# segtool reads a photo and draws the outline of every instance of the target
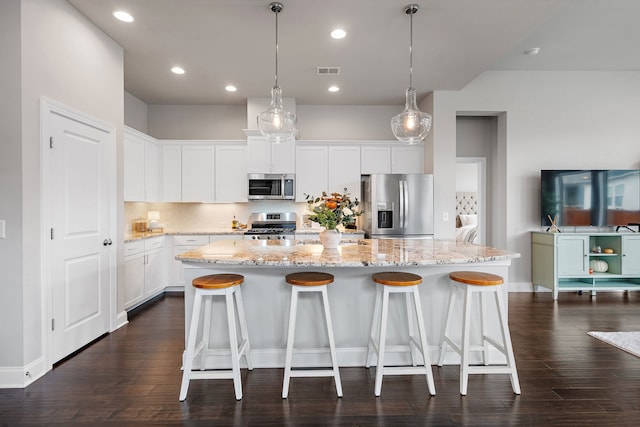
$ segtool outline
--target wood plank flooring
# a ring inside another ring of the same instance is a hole
[[[562,293],[557,303],[552,302],[550,293],[530,294],[510,294],[510,325],[522,389],[521,396],[513,395],[507,375],[471,376],[467,397],[459,396],[458,368],[454,366],[434,367],[437,396],[429,397],[424,377],[385,377],[381,398],[373,395],[375,369],[341,368],[344,397],[338,400],[331,378],[293,379],[288,400],[280,399],[283,369],[256,369],[252,372],[243,371],[244,400],[235,401],[231,380],[193,381],[186,402],[178,402],[180,378],[180,356],[183,349],[183,298],[171,293],[132,316],[128,325],[98,341],[56,367],[44,377],[25,389],[0,389],[0,425],[231,425],[254,426],[311,425],[364,425],[496,426],[515,425],[544,426],[640,426],[640,359],[590,337],[586,333],[591,330],[629,331],[640,330],[640,293],[600,293],[595,299],[586,294]]]

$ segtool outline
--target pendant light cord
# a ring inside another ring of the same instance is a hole
[[[410,15],[410,64],[409,71],[410,69],[409,87],[411,90],[412,86],[412,63],[413,65],[412,56],[412,52],[413,32],[413,15],[415,12],[411,8]]]
[[[278,18],[279,10],[275,10],[276,23],[275,40],[275,85],[278,86]]]

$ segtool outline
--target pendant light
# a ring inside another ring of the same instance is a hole
[[[259,114],[257,118],[258,126],[261,133],[269,142],[279,143],[294,139],[297,130],[296,125],[296,114],[284,111],[282,99],[282,91],[278,84],[278,15],[283,9],[283,5],[278,2],[272,2],[269,6],[270,10],[275,13],[276,21],[275,66],[275,84],[271,90],[271,104],[269,109]]]
[[[402,142],[409,144],[417,144],[421,143],[428,133],[431,127],[432,117],[430,114],[422,112],[418,109],[416,99],[416,92],[412,85],[412,49],[413,27],[413,16],[418,10],[419,6],[415,4],[411,4],[405,7],[405,13],[410,15],[410,44],[409,51],[410,55],[409,72],[409,86],[406,92],[406,101],[404,110],[400,113],[391,119],[391,129],[397,139]]]

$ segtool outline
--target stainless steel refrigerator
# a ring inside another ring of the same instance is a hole
[[[373,174],[361,176],[362,189],[363,227],[367,238],[432,238],[434,231],[433,174]]]

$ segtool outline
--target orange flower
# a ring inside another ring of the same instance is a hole
[[[327,200],[325,204],[326,204],[327,208],[332,209],[336,209],[337,207],[337,203],[334,199],[331,199]]]

